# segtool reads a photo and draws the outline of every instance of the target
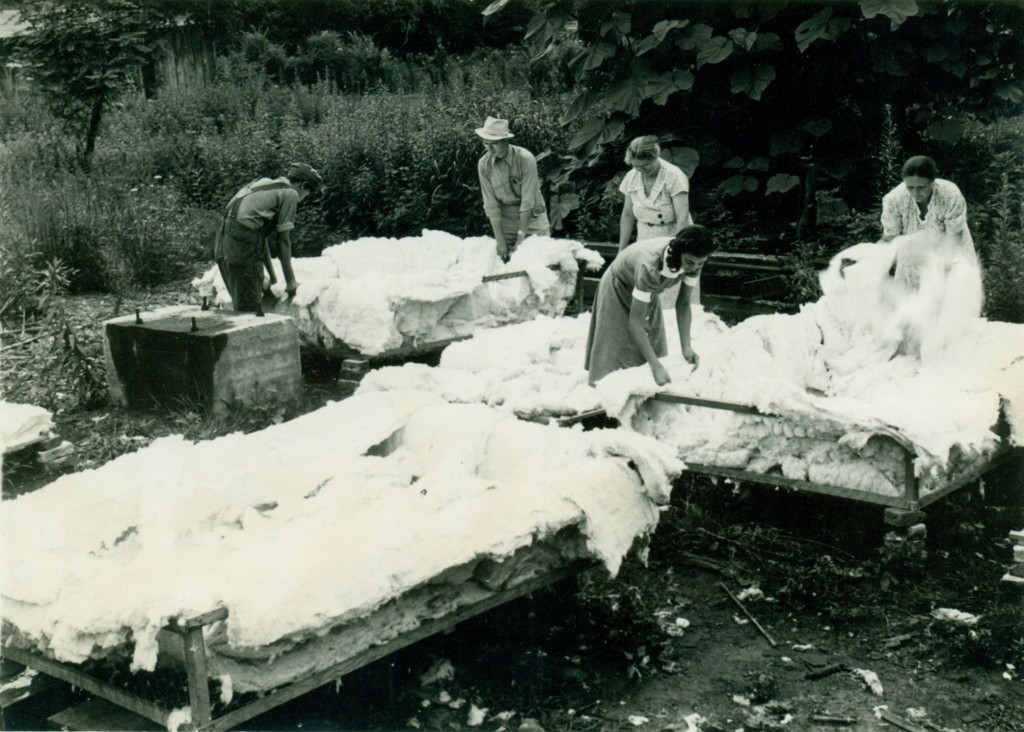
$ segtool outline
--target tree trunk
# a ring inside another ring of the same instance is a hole
[[[83,156],[83,164],[87,172],[91,169],[91,158],[94,151],[102,116],[106,93],[102,91],[94,100],[92,107]]]
[[[814,237],[817,222],[816,181],[816,165],[814,161],[813,148],[811,154],[804,161],[805,172],[801,209],[801,214],[798,221],[796,235],[798,240],[804,241]]]

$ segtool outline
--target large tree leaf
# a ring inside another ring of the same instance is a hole
[[[715,36],[710,39],[701,45],[697,55],[697,67],[707,64],[717,64],[729,57],[735,49],[735,46],[729,38],[722,36]]]
[[[749,171],[754,171],[767,172],[769,165],[768,157],[758,156],[748,162],[746,168]]]
[[[689,70],[677,69],[644,80],[643,95],[650,98],[658,105],[664,105],[670,95],[677,91],[687,91],[691,89],[694,83],[695,77]]]
[[[503,9],[511,0],[495,0],[480,13],[484,16],[489,16]]]
[[[635,49],[636,56],[640,56],[652,50],[663,43],[669,32],[674,29],[685,27],[690,22],[687,20],[666,20],[656,23],[650,35],[646,37],[639,43]]]
[[[596,97],[596,93],[588,89],[576,95],[560,119],[565,125],[586,112],[589,111]]]
[[[767,182],[765,195],[770,195],[774,193],[784,193],[799,185],[800,179],[797,175],[781,173],[771,176]]]
[[[704,24],[696,24],[689,27],[683,35],[677,42],[677,46],[682,50],[687,51],[698,49],[710,41],[714,30],[711,27]]]
[[[604,130],[606,123],[604,116],[597,116],[589,119],[584,124],[575,134],[571,139],[569,143],[569,148],[573,150],[578,149],[585,146],[597,138]]]
[[[880,14],[889,18],[891,23],[891,29],[895,30],[909,17],[917,15],[918,7],[915,0],[860,0],[861,9],[865,18],[871,19]]]
[[[795,32],[795,36],[800,52],[805,52],[812,43],[819,40],[834,40],[851,26],[850,18],[843,17],[835,17],[833,8],[826,7],[798,26]]]
[[[674,147],[663,150],[661,156],[681,169],[688,177],[692,177],[693,173],[700,163],[700,156],[697,150],[689,147],[681,147]]]
[[[816,137],[820,137],[832,130],[833,125],[830,119],[816,119],[815,120],[811,120],[802,125],[801,129]]]
[[[624,130],[624,123],[621,117],[617,115],[608,119],[604,115],[590,118],[569,142],[570,149],[584,149],[587,155],[593,155],[603,145],[616,140],[620,138]]]
[[[596,160],[600,153],[603,146],[610,143],[618,141],[622,138],[625,130],[624,119],[621,114],[616,114],[607,120],[596,137],[592,138],[586,145],[584,149],[587,157],[591,159],[592,162]]]
[[[776,77],[775,69],[771,65],[758,64],[751,66],[742,67],[735,70],[730,79],[732,93],[743,93],[753,100],[760,100],[762,94]]]
[[[546,15],[538,14],[532,17],[527,26],[527,30],[525,36],[526,41],[537,46],[549,44],[553,40],[555,33],[555,26]]]
[[[904,58],[908,57],[912,58],[912,50],[906,48],[894,47],[891,43],[888,47],[878,46],[871,46],[868,51],[872,67],[875,71],[893,76],[905,76],[909,75],[908,69],[902,62]]]
[[[753,31],[748,31],[744,28],[737,28],[728,32],[728,35],[737,48],[747,51],[751,50],[756,42],[758,34]]]
[[[999,86],[994,93],[1000,98],[1015,104],[1020,104],[1024,99],[1024,88],[1019,82],[1010,82]]]
[[[610,32],[615,31],[618,35],[623,36],[627,35],[631,29],[631,15],[627,13],[615,12],[610,19],[603,21],[600,27],[599,32],[602,37],[606,37]]]
[[[601,99],[610,108],[616,111],[620,111],[632,117],[638,116],[643,97],[641,91],[643,80],[633,75],[617,82],[602,95]]]
[[[557,230],[561,228],[562,223],[567,215],[580,206],[581,200],[578,194],[574,193],[567,193],[565,194],[552,194],[552,200],[553,205],[549,208],[549,215],[552,228]]]
[[[743,175],[734,175],[720,183],[718,187],[727,195],[731,196],[735,196],[745,192],[754,192],[758,187],[758,182],[754,177]]]
[[[783,51],[782,43],[780,38],[777,34],[760,32],[756,36],[753,51]]]
[[[804,134],[798,130],[789,129],[777,131],[771,136],[770,149],[770,154],[773,156],[797,153],[803,151],[805,140]]]
[[[603,40],[594,44],[579,49],[568,62],[569,67],[579,78],[588,71],[598,68],[606,59],[613,57],[616,53],[617,47],[613,44]]]
[[[940,142],[951,144],[958,142],[963,137],[964,127],[963,123],[958,120],[950,119],[945,119],[933,122],[926,127],[926,135],[931,139]]]

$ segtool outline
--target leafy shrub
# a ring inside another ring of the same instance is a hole
[[[1024,323],[1024,289],[1020,284],[1024,279],[1024,142],[1024,115],[990,124],[975,123],[971,124],[957,150],[958,166],[952,173],[969,201],[968,217],[974,240],[984,269],[986,302],[985,314],[992,319]]]
[[[202,220],[198,213],[183,207],[179,193],[159,179],[131,187],[119,181],[72,170],[52,175],[47,181],[31,176],[19,180],[17,199],[7,194],[1,199],[0,220],[4,228],[8,248],[24,263],[59,260],[72,269],[67,288],[72,292],[99,291],[122,292],[126,286],[159,284],[182,275],[203,253]],[[7,170],[0,180],[13,181],[19,179],[16,173]]]

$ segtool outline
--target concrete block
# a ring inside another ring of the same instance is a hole
[[[57,446],[50,449],[40,451],[37,455],[38,461],[42,463],[52,463],[60,461],[64,461],[75,454],[75,448],[71,442],[64,440]]]
[[[922,523],[925,519],[925,515],[922,511],[905,509],[892,507],[887,507],[884,511],[883,521],[886,525],[901,528],[907,528]]]
[[[268,314],[264,316],[220,310],[203,310],[194,306],[176,306],[108,320],[104,324],[104,350],[111,401],[128,407],[200,408],[223,414],[235,407],[297,402],[303,396],[298,331],[291,317]]]

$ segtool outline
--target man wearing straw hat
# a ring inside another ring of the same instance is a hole
[[[518,244],[528,235],[547,235],[551,232],[545,205],[541,192],[536,159],[527,149],[508,143],[513,137],[507,120],[488,116],[482,127],[476,129],[476,133],[482,140],[487,151],[478,161],[478,172],[485,213],[492,226],[498,255],[506,262]]]

